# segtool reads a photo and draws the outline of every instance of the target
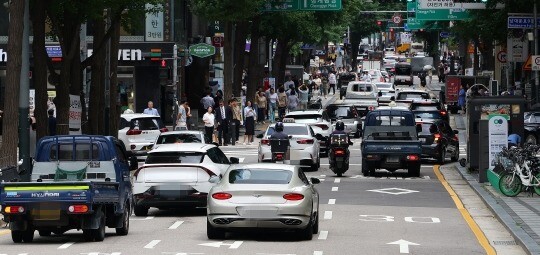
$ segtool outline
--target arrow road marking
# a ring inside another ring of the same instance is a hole
[[[409,245],[421,245],[416,243],[411,242],[401,239],[400,240],[393,242],[388,243],[386,244],[395,245],[399,245],[400,249],[400,253],[404,254],[402,253],[408,254],[409,252]]]
[[[240,247],[242,245],[243,241],[234,241],[233,243],[217,242],[208,243],[198,244],[202,246],[203,246],[219,248],[222,246],[229,246],[229,249],[236,249]]]
[[[130,218],[130,220],[141,221],[146,220],[150,220],[154,219],[154,216],[149,216],[145,218],[140,219],[142,218]]]
[[[171,225],[168,229],[172,230],[177,229],[180,225],[184,223],[184,221],[176,221],[175,223]]]
[[[145,246],[144,247],[144,248],[149,249],[153,249],[157,244],[161,242],[161,240],[153,240]]]

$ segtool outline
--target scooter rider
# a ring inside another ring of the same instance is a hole
[[[288,135],[283,132],[284,131],[284,127],[283,122],[279,121],[275,124],[274,131],[270,137],[270,141],[271,149],[272,154],[276,153],[286,153],[290,144]]]
[[[347,132],[343,129],[345,129],[345,124],[340,120],[338,120],[335,127],[335,130],[330,134],[328,142],[328,147],[331,152],[332,148],[332,147],[337,146],[332,144],[332,136],[335,135],[345,135],[346,139],[347,139],[345,143],[345,144],[339,146],[341,147],[345,147],[346,149],[346,154],[347,158],[349,156],[349,152],[348,148],[350,144],[350,141]],[[333,153],[329,153],[330,166],[334,164],[334,158],[335,160]]]

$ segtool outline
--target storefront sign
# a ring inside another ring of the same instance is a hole
[[[508,120],[507,122],[508,115],[503,115],[493,114],[489,116],[489,122],[488,126],[489,134],[489,169],[493,169],[495,166],[495,159],[498,153],[504,150],[502,149],[507,147],[508,143]]]
[[[79,95],[70,95],[70,99],[69,120],[69,130],[71,135],[77,134],[81,134],[81,123],[82,107]]]
[[[214,55],[216,51],[214,46],[208,44],[202,43],[198,44],[196,44],[189,47],[190,54],[197,57],[202,58],[208,57]]]
[[[5,51],[3,50],[5,49],[0,49],[0,62],[7,62],[7,52]]]
[[[146,26],[145,41],[164,41],[164,27],[163,25],[164,21],[163,17],[162,4],[154,5],[150,4],[146,4],[146,9],[150,11],[146,15]],[[151,11],[157,9],[160,11],[153,12]]]
[[[118,52],[118,60],[123,61],[142,61],[143,59],[142,54],[142,50],[140,49],[119,49]],[[93,53],[93,49],[88,49],[87,53],[89,58]]]

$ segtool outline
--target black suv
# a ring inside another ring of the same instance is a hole
[[[417,122],[417,125],[422,125],[422,131],[417,135],[422,144],[422,158],[435,158],[440,164],[444,163],[448,155],[454,163],[459,160],[459,146],[458,131],[451,128],[447,121],[439,120],[434,120],[432,121],[427,121]]]
[[[416,119],[438,119],[442,120],[449,121],[449,116],[448,112],[438,101],[434,100],[422,100],[420,101],[413,101],[410,106],[410,109],[414,112]]]

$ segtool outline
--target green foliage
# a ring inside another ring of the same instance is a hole
[[[205,17],[210,20],[229,21],[235,22],[248,20],[260,12],[260,10],[264,2],[263,0],[190,0],[190,6],[193,12],[197,14]]]

